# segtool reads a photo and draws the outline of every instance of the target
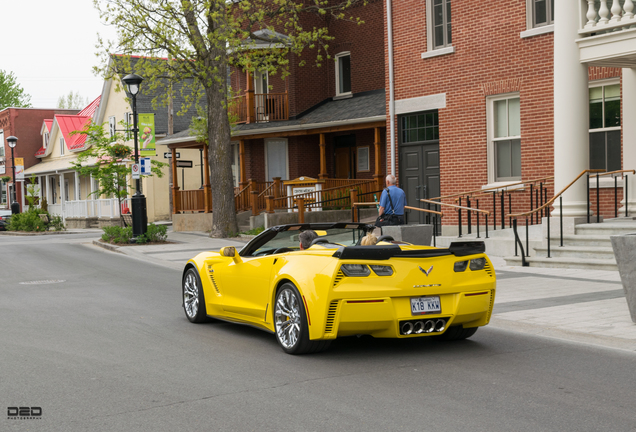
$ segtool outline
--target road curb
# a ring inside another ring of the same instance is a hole
[[[93,244],[104,249],[115,252],[122,253],[119,246],[114,245],[102,242],[98,240],[93,240]]]
[[[32,232],[28,232],[6,231],[1,231],[0,235],[13,236],[40,236],[44,235],[75,234],[81,234],[84,232],[70,231],[54,231]]]

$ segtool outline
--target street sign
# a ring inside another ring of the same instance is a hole
[[[176,165],[178,166],[176,167],[187,168],[192,168],[193,166],[193,162],[191,161],[178,160]]]
[[[131,171],[132,169],[132,178],[135,179],[139,179],[140,177],[140,170],[141,172],[140,164],[132,164]]]
[[[164,158],[169,159],[173,158],[172,157],[172,153],[170,152],[164,152]],[[177,159],[180,158],[180,152],[176,152],[176,157]]]
[[[145,158],[140,158],[141,171],[141,175],[151,175],[151,159],[148,157],[143,157]]]

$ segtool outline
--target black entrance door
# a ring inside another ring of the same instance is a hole
[[[422,198],[434,198],[440,196],[439,144],[438,135],[438,125],[437,110],[423,113],[412,114],[401,116],[399,120],[400,129],[399,134],[400,139],[399,146],[399,163],[400,183],[406,194],[408,206],[426,208],[426,204],[418,201]],[[426,213],[413,210],[406,210],[406,221],[410,224],[425,223]]]

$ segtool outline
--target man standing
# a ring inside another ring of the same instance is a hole
[[[397,225],[401,225],[405,223],[404,214],[404,208],[406,204],[406,199],[405,192],[396,186],[396,178],[392,175],[388,175],[386,178],[386,189],[383,190],[380,200],[379,214],[380,216],[376,222],[376,226]]]

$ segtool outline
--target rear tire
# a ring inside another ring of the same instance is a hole
[[[191,267],[186,272],[182,281],[182,305],[187,318],[191,323],[202,323],[208,321],[203,290],[199,275],[196,269]]]
[[[447,341],[463,340],[469,338],[475,334],[478,328],[479,327],[465,328],[464,329],[461,325],[449,327],[442,335],[433,336],[437,339]]]
[[[309,334],[307,316],[302,297],[297,289],[293,284],[288,282],[282,285],[277,292],[274,309],[274,321],[277,341],[281,347],[286,353],[294,355],[319,352],[327,349],[330,344],[331,340],[319,340],[313,341],[309,339]]]

